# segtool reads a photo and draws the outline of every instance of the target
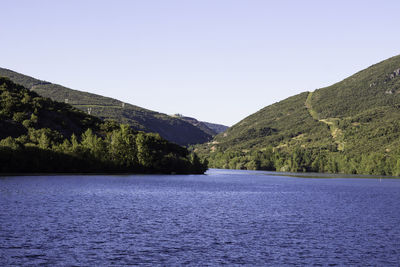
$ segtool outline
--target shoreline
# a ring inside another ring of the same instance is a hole
[[[392,176],[378,175],[356,174],[334,173],[327,173],[305,172],[281,172],[277,171],[255,170],[249,170],[229,169],[225,169],[211,168],[207,171],[213,170],[220,171],[227,171],[250,172],[254,172],[254,175],[268,175],[275,176],[300,178],[319,179],[400,179],[400,176]]]

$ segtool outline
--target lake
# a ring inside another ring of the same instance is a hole
[[[77,175],[0,177],[0,265],[64,265],[92,266],[129,265],[137,264],[150,266],[203,265],[293,265],[398,266],[400,259],[400,179],[369,179],[332,177],[328,179],[290,177],[286,174],[253,171],[209,170],[206,175],[143,175],[109,176],[101,175],[81,176]]]

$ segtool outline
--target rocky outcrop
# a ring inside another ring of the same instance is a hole
[[[387,79],[386,77],[385,82],[387,82],[392,80],[399,76],[400,76],[400,68],[398,68],[388,75],[387,74]]]

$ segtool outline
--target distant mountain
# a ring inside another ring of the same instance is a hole
[[[39,80],[4,68],[0,68],[0,77],[7,77],[16,83],[20,84],[44,97],[48,97],[55,101],[67,103],[85,112],[103,119],[113,119],[120,123],[125,123],[130,125],[136,130],[159,133],[163,138],[180,145],[187,145],[203,143],[208,141],[212,138],[212,134],[208,130],[197,127],[190,123],[180,119],[133,105],[111,98],[72,89],[45,81]]]
[[[197,146],[197,150],[203,157],[208,159],[211,167],[246,169],[265,169],[269,170],[333,172],[400,175],[400,56],[395,56],[359,72],[348,78],[329,87],[318,89],[313,92],[305,92],[266,107],[244,119],[223,133],[218,135],[208,144]]]
[[[225,132],[229,127],[224,125],[212,123],[207,122],[203,122],[206,126],[212,130],[217,134],[219,134]]]
[[[204,132],[212,136],[214,136],[224,131],[230,127],[228,127],[223,125],[205,122],[199,121],[196,119],[191,117],[187,117],[180,114],[174,114],[173,117],[178,118],[187,122],[199,128]]]

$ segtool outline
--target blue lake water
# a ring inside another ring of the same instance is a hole
[[[0,265],[47,265],[52,266],[63,265],[91,266],[130,265],[134,264],[174,266],[179,265],[305,265],[398,266],[400,261],[400,179],[367,179],[349,178],[319,179],[290,177],[284,174],[277,176],[267,172],[211,170],[205,175],[169,175],[95,176],[25,176],[0,178]]]

